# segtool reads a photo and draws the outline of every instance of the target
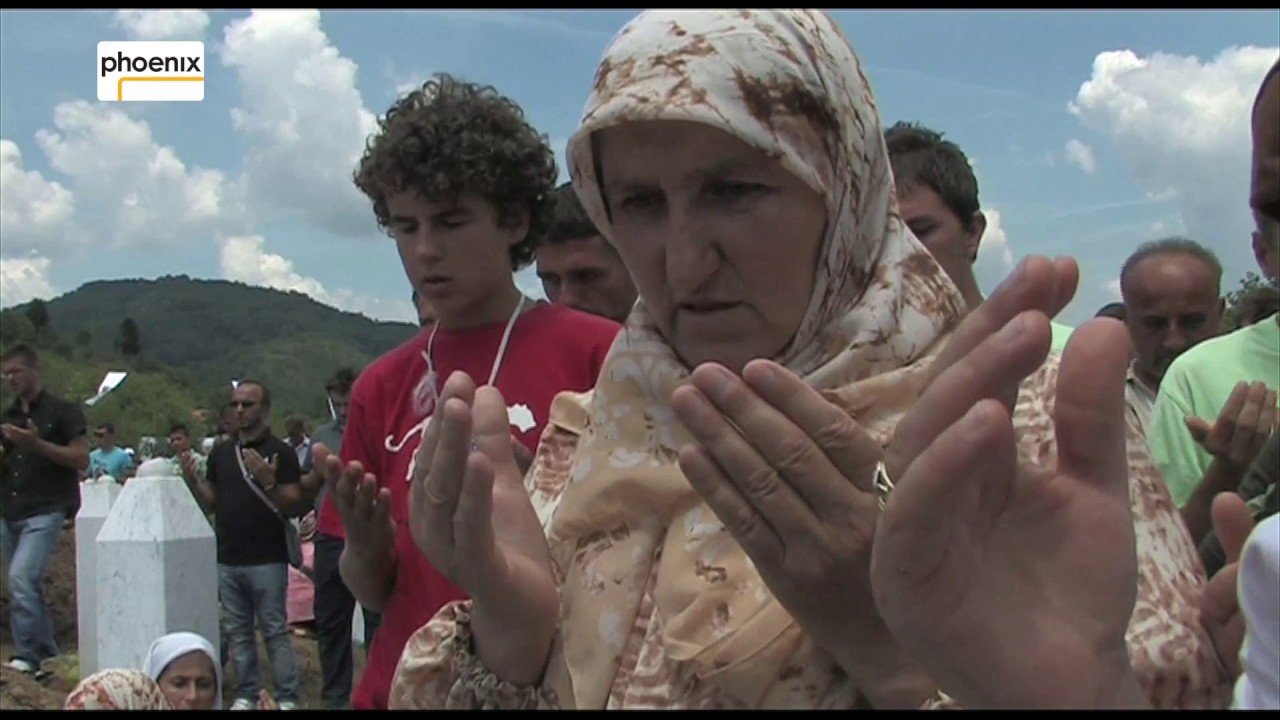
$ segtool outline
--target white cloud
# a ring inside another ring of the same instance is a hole
[[[1097,168],[1097,164],[1093,149],[1088,144],[1073,138],[1066,143],[1065,150],[1066,158],[1068,162],[1075,165],[1087,174],[1093,174]]]
[[[323,304],[378,319],[416,322],[416,310],[412,307],[407,292],[403,298],[391,301],[355,293],[345,289],[330,291],[317,279],[303,275],[296,270],[292,261],[281,255],[266,251],[264,238],[257,235],[223,237],[220,241],[220,265],[224,279],[285,291],[295,291],[306,295]]]
[[[331,304],[329,294],[318,280],[297,273],[292,262],[282,256],[265,252],[265,238],[255,236],[233,236],[222,239],[220,257],[221,268],[225,279],[287,291],[294,291],[311,296],[319,301]]]
[[[410,292],[405,292],[403,296],[391,300],[358,294],[346,289],[339,289],[332,293],[334,306],[347,311],[361,314],[377,320],[406,322],[416,325],[418,321],[416,309],[411,302]]]
[[[519,31],[553,33],[564,35],[580,40],[610,39],[612,33],[587,27],[564,21],[562,17],[567,17],[568,13],[549,11],[530,13],[487,9],[485,10],[414,10],[415,15],[481,23]]]
[[[1104,281],[1101,285],[1103,291],[1108,302],[1122,301],[1122,297],[1119,277]]]
[[[541,282],[536,273],[536,266],[530,266],[514,274],[514,280],[517,288],[527,296],[536,299],[546,299],[545,292]]]
[[[420,89],[425,81],[425,76],[421,79],[410,79],[402,81],[396,84],[394,88],[394,93],[396,100],[411,92]]]
[[[50,247],[74,243],[77,237],[72,228],[75,212],[74,194],[58,182],[46,180],[38,171],[25,171],[20,149],[14,142],[0,138],[0,239],[0,254],[14,256],[40,249],[47,252]],[[6,273],[6,286],[9,277]]]
[[[1175,193],[1183,224],[1191,237],[1213,243],[1235,242],[1241,264],[1252,220],[1246,206],[1250,169],[1250,109],[1260,83],[1280,48],[1231,47],[1209,60],[1159,53],[1143,58],[1128,49],[1101,53],[1095,58],[1090,79],[1083,83],[1069,109],[1087,126],[1110,137],[1116,154],[1149,197]]]
[[[1175,228],[1177,223],[1164,220],[1157,220],[1151,224],[1148,230],[1148,234],[1152,237],[1164,237],[1179,234]]]
[[[203,38],[210,21],[208,14],[201,10],[117,10],[113,18],[113,25],[123,29],[131,40],[198,40]]]
[[[147,122],[132,118],[109,105],[78,100],[59,104],[54,111],[54,130],[41,129],[35,137],[54,169],[70,177],[77,207],[102,233],[76,238],[82,247],[92,241],[104,240],[117,247],[171,244],[203,237],[216,230],[235,231],[242,214],[234,189],[220,171],[185,166],[173,148],[156,143]]]
[[[376,130],[376,118],[365,106],[356,85],[357,66],[332,45],[321,27],[319,10],[257,11],[226,26],[220,53],[223,64],[236,70],[241,93],[240,106],[231,111],[233,126],[247,137],[245,189],[258,219],[282,215],[308,222],[340,235],[363,236],[376,232],[370,204],[353,185],[351,177],[369,135]]]
[[[406,71],[401,69],[392,61],[388,59],[385,64],[384,74],[391,86],[395,100],[411,91],[419,89],[437,70],[429,70]]]
[[[1005,279],[1014,267],[1014,256],[1006,233],[1002,226],[1000,211],[984,207],[983,212],[987,220],[987,228],[982,237],[977,260],[974,265],[974,271],[980,287],[985,293],[989,293]]]
[[[48,258],[33,254],[25,258],[0,258],[0,308],[24,303],[35,298],[50,299],[55,293],[48,275],[51,262]]]

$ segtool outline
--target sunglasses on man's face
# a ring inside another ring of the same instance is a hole
[[[234,401],[230,403],[231,407],[236,408],[240,408],[249,409],[254,407],[258,404],[253,401]]]

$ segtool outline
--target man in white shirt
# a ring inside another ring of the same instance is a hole
[[[1143,244],[1125,261],[1120,274],[1120,286],[1123,299],[1125,320],[1133,347],[1134,357],[1129,367],[1126,385],[1126,404],[1145,436],[1150,421],[1160,383],[1169,367],[1176,358],[1199,343],[1218,334],[1225,306],[1220,293],[1222,267],[1218,259],[1210,250],[1191,240],[1180,238],[1168,238]]]

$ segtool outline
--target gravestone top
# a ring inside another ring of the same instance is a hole
[[[172,477],[175,473],[175,467],[171,460],[164,458],[153,458],[145,461],[140,465],[135,474],[135,478],[145,478]]]

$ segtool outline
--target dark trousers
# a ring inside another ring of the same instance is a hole
[[[339,570],[339,561],[346,542],[341,538],[317,533],[314,539],[314,611],[322,674],[322,701],[326,709],[341,709],[349,707],[353,684],[354,667],[352,641],[352,622],[356,604],[355,598],[343,582]],[[363,610],[365,648],[369,647],[379,620],[378,614]]]

